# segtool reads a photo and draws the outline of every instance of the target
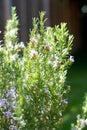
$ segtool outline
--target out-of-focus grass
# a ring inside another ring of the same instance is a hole
[[[68,83],[71,87],[71,91],[68,96],[68,100],[69,102],[66,112],[64,114],[64,123],[61,127],[60,130],[70,130],[71,123],[74,123],[76,120],[77,113],[78,115],[81,111],[82,103],[84,99],[84,94],[87,93],[87,59],[85,54],[83,55],[77,55],[75,58],[75,62],[72,66],[68,72],[67,79],[66,83],[67,81],[67,85]]]

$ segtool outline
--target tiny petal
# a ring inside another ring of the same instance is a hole
[[[69,57],[70,62],[72,62],[73,64],[74,60],[74,56],[70,56],[70,59]]]
[[[24,48],[25,47],[24,42],[21,42],[20,45],[21,48]]]

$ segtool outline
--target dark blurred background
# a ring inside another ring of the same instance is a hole
[[[86,36],[87,24],[86,25],[87,19],[87,0],[0,0],[0,28],[3,32],[4,31],[5,23],[6,25],[6,20],[10,18],[11,10],[11,6],[16,6],[17,10],[17,13],[20,20],[20,27],[19,32],[20,36],[20,40],[25,42],[26,41],[28,40],[29,28],[33,27],[32,26],[32,17],[37,17],[39,11],[46,11],[46,17],[48,18],[47,25],[53,26],[56,24],[60,24],[60,22],[67,22],[67,25],[70,31],[74,36],[75,37],[74,41],[73,50],[75,52],[81,50],[85,50],[87,46],[86,45],[87,40]]]
[[[87,91],[87,0],[0,0],[0,29],[2,32],[0,36],[0,40],[3,39],[3,33],[5,28],[6,20],[10,18],[11,14],[11,8],[12,6],[16,6],[17,9],[17,13],[20,21],[19,30],[19,39],[24,42],[28,41],[29,33],[29,28],[32,28],[32,17],[37,17],[40,10],[41,11],[46,11],[46,16],[48,19],[47,23],[45,24],[52,26],[59,24],[62,22],[67,22],[67,26],[70,32],[70,33],[74,35],[74,40],[73,45],[72,56],[73,54],[75,58],[75,62],[72,66],[68,73],[67,78],[66,84],[70,84],[71,86],[71,91],[69,95],[68,94],[69,103],[68,107],[65,113],[64,120],[64,125],[60,127],[62,128],[59,130],[70,130],[70,126],[71,122],[73,123],[76,119],[76,115],[80,113],[83,100],[84,100],[84,95]]]
[[[20,27],[19,32],[20,40],[25,42],[26,41],[28,40],[29,28],[33,27],[32,26],[32,17],[37,17],[39,11],[46,11],[46,17],[48,18],[47,25],[53,26],[56,24],[60,24],[60,22],[67,22],[67,25],[70,31],[74,36],[75,37],[74,41],[73,50],[75,52],[82,50],[84,50],[86,51],[87,46],[86,44],[87,40],[86,36],[87,26],[86,21],[87,23],[87,0],[0,0],[0,28],[3,32],[4,31],[5,23],[6,25],[6,20],[10,18],[11,10],[11,6],[16,6],[17,10],[17,13],[20,20]],[[3,36],[3,33],[2,34]]]

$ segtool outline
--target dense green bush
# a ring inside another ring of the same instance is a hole
[[[39,18],[33,18],[33,28],[30,32],[29,41],[26,47],[24,42],[19,42],[18,35],[18,26],[19,22],[17,17],[15,8],[12,8],[12,17],[7,22],[6,29],[4,35],[4,46],[0,48],[0,129],[3,130],[56,130],[60,125],[63,121],[62,120],[63,113],[66,108],[68,103],[67,96],[66,96],[70,89],[70,87],[64,87],[65,82],[68,68],[74,60],[72,56],[70,54],[72,47],[73,36],[69,34],[69,31],[67,30],[66,23],[61,23],[60,25],[53,27],[46,27],[45,24],[45,13],[41,12],[39,16]]]

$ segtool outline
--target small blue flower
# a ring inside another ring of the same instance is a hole
[[[74,60],[74,56],[70,56],[70,59],[69,57],[70,62],[72,62],[73,64]]]

